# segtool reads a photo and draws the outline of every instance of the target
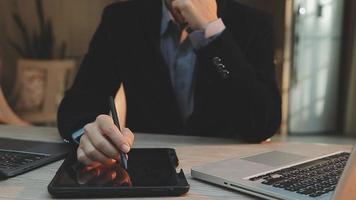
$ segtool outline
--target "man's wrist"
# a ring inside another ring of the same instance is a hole
[[[205,30],[198,30],[192,31],[189,35],[189,37],[191,41],[193,46],[196,50],[201,48],[207,45],[217,37],[225,30],[225,26],[221,19],[219,19],[215,21],[210,23]]]
[[[84,129],[82,128],[78,130],[73,133],[72,134],[72,139],[75,143],[79,144],[80,143],[80,139],[81,137],[84,133]]]
[[[226,27],[221,18],[218,19],[214,21],[209,23],[206,27],[204,31],[205,38],[210,38],[215,36],[219,34],[224,31]]]

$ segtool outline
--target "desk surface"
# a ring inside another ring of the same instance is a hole
[[[327,148],[334,148],[338,150],[350,149],[351,144],[355,143],[355,139],[330,137],[312,137],[308,136],[304,137],[275,137],[271,143],[258,145],[240,144],[234,140],[198,137],[145,134],[136,134],[135,144],[134,147],[167,147],[176,149],[180,162],[180,166],[184,171],[191,186],[189,193],[182,197],[172,198],[175,199],[219,199],[223,200],[230,199],[254,199],[254,197],[249,196],[222,188],[217,187],[192,179],[190,172],[191,167],[230,158],[249,155],[262,151],[278,148],[285,145],[294,145],[298,142],[316,142],[340,144],[343,145],[331,145]],[[25,174],[0,182],[0,199],[24,199],[28,200],[47,199],[51,198],[47,191],[47,186],[62,162],[63,161],[59,161]],[[43,128],[35,127],[25,128],[0,125],[0,137],[17,138],[31,140],[48,141],[52,142],[56,141],[60,142],[61,140],[56,128]]]

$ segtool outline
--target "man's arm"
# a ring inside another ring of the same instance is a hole
[[[248,49],[242,50],[237,42],[237,36],[239,30],[232,31],[230,26],[226,28],[205,45],[197,50],[197,61],[198,63],[194,110],[188,125],[191,132],[196,131],[203,133],[211,133],[215,136],[217,131],[222,136],[235,136],[253,142],[257,142],[262,141],[270,137],[278,130],[281,119],[281,101],[275,78],[273,34],[272,22],[271,17],[267,16],[260,16],[253,36],[247,35],[244,37],[251,40]],[[201,30],[205,31],[205,35],[211,35],[207,29],[211,23],[218,20],[216,0],[175,0],[172,5],[184,19],[192,30]]]
[[[204,118],[204,124],[211,124],[214,130],[220,130],[225,131],[226,136],[238,136],[248,141],[255,142],[264,140],[272,136],[279,128],[281,117],[281,101],[279,91],[276,84],[275,75],[273,33],[272,22],[270,18],[266,18],[260,25],[259,31],[250,45],[248,52],[243,52],[237,43],[233,33],[227,28],[217,37],[207,45],[197,51],[198,62],[200,67],[197,71],[197,77],[195,103],[196,106],[193,115],[192,126],[205,127],[200,120]],[[208,115],[207,110],[214,110],[215,116]]]
[[[109,114],[108,100],[109,96],[115,96],[121,81],[120,78],[116,65],[118,65],[117,59],[114,56],[114,52],[109,29],[109,19],[110,11],[107,7],[103,13],[102,20],[97,30],[94,35],[87,53],[84,58],[73,85],[70,90],[67,91],[64,98],[61,103],[58,114],[58,127],[62,137],[68,140],[72,140],[72,134],[76,131],[84,127],[85,124],[95,121],[96,117],[102,114]]]
[[[112,163],[120,159],[120,152],[128,153],[134,141],[134,135],[129,129],[123,128],[121,132],[115,125],[112,119],[109,115],[109,96],[115,96],[121,82],[119,74],[120,59],[115,57],[115,55],[123,55],[121,51],[113,47],[112,34],[110,21],[111,17],[110,6],[105,10],[100,24],[91,42],[88,52],[85,57],[72,87],[66,94],[60,106],[58,116],[58,125],[62,138],[78,143],[77,153],[77,157],[79,161],[86,165],[94,165]],[[122,14],[126,10],[124,6],[120,5],[119,13]]]

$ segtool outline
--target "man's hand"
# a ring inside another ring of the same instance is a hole
[[[216,0],[172,0],[172,11],[171,11],[174,16],[174,17],[179,19],[183,18],[190,28],[194,30],[205,30],[209,23],[210,23],[218,19],[217,12],[217,5]]]
[[[134,136],[132,132],[127,128],[123,128],[121,133],[115,125],[111,117],[107,115],[99,115],[95,121],[84,126],[84,133],[80,140],[79,146],[77,150],[77,157],[80,162],[86,165],[106,164],[110,164],[119,160],[119,151],[126,153],[128,153],[133,144],[134,140]]]

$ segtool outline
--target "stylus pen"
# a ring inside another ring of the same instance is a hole
[[[114,102],[114,98],[111,96],[110,95],[109,102],[110,108],[112,116],[114,123],[120,131],[121,133],[121,129],[120,127],[118,115],[116,109],[115,103]],[[120,152],[120,157],[121,165],[125,168],[123,169],[127,169],[127,163],[126,154],[119,150]]]

